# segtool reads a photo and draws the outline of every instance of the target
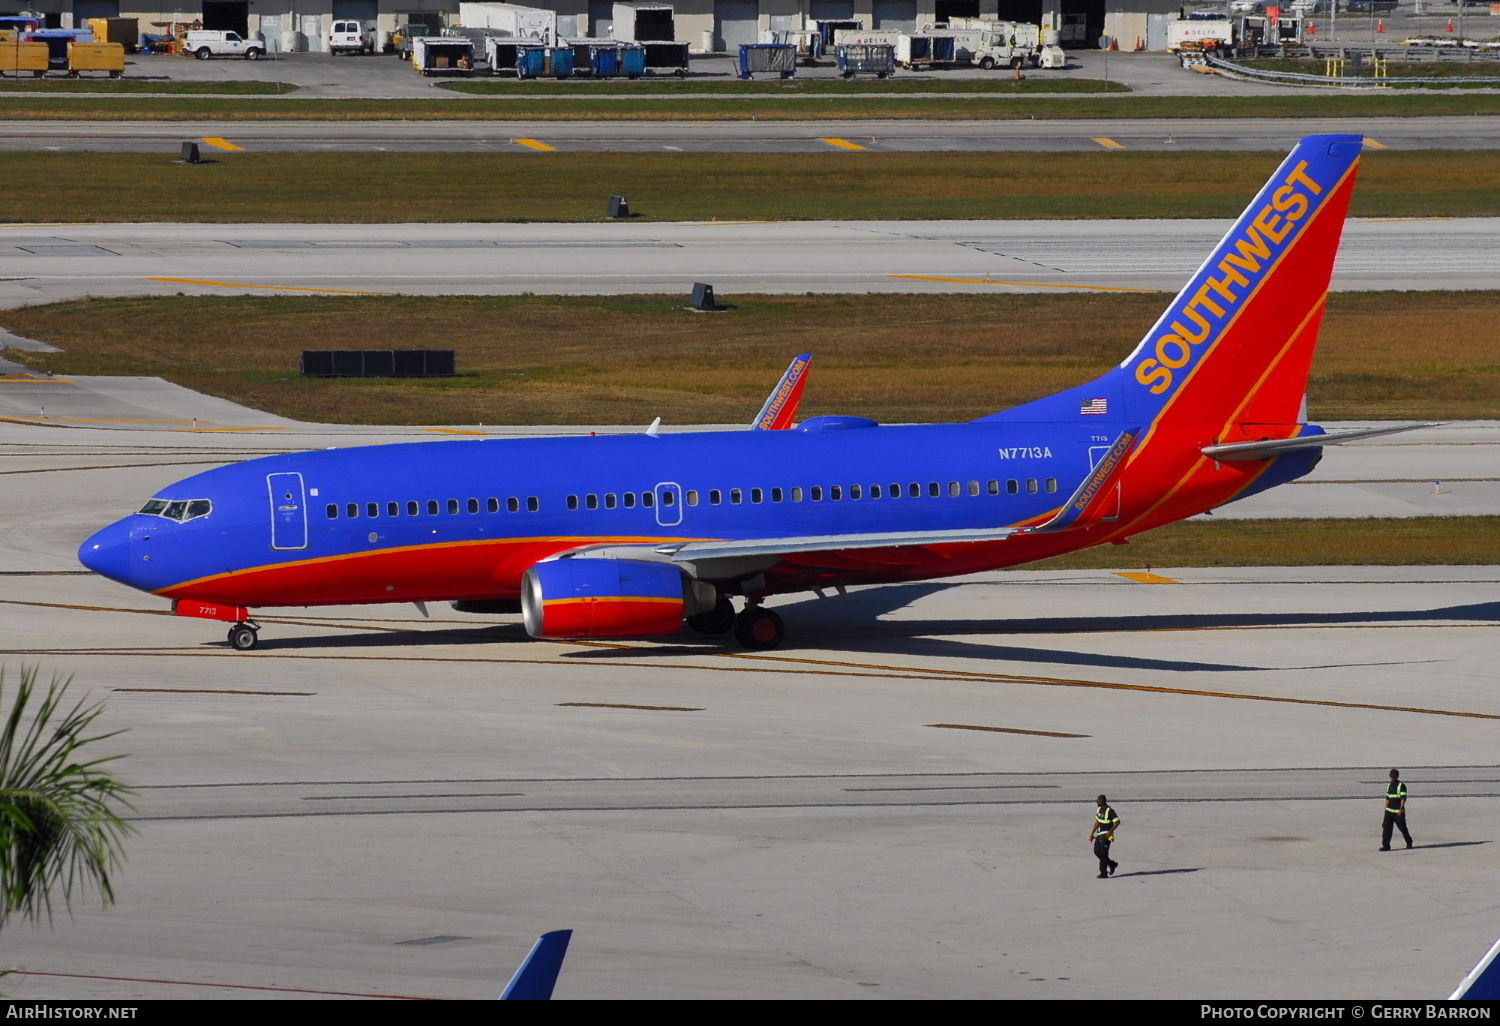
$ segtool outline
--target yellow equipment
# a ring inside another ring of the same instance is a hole
[[[47,71],[49,64],[49,50],[47,44],[42,42],[13,42],[0,45],[0,76],[10,73],[20,74],[28,71],[35,77],[42,77]]]
[[[69,78],[77,78],[82,71],[106,71],[111,79],[118,79],[122,77],[125,64],[125,47],[119,43],[82,43],[74,41],[69,43],[67,50]]]

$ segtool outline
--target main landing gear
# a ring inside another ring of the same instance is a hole
[[[228,643],[235,649],[241,651],[248,651],[256,647],[258,643],[258,635],[259,625],[252,622],[235,623],[229,630],[227,637]]]
[[[733,633],[736,639],[743,647],[759,650],[767,650],[779,646],[784,638],[784,624],[779,615],[753,602],[747,605],[744,611],[736,615],[731,601],[726,596],[720,596],[714,609],[688,618],[687,625],[699,633],[714,635]]]

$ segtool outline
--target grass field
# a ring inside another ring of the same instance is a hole
[[[1234,217],[1283,157],[1278,153],[1170,153],[1106,152],[1070,154],[1066,160],[1040,160],[1027,153],[894,153],[834,151],[814,154],[627,153],[512,152],[487,154],[309,153],[218,153],[203,165],[178,165],[175,150],[161,154],[6,153],[7,200],[29,220],[255,222],[602,221],[608,195],[626,195],[634,213],[649,220]],[[1494,151],[1376,151],[1365,153],[1351,213],[1365,217],[1494,216],[1500,213],[1500,183],[1493,172],[1500,158]],[[350,181],[379,181],[380,189],[350,188]]]
[[[1133,537],[1126,547],[1105,545],[1026,565],[1026,569],[1128,569],[1218,566],[1494,565],[1500,562],[1500,516],[1482,517],[1452,517],[1206,521],[1183,522]]]
[[[6,353],[34,367],[56,373],[153,375],[281,415],[319,422],[398,424],[647,424],[658,415],[675,424],[741,422],[751,418],[790,358],[801,348],[815,349],[815,364],[801,414],[861,414],[887,422],[955,421],[972,418],[1088,381],[1122,360],[1149,328],[1169,297],[1163,294],[1001,294],[884,296],[719,296],[735,309],[709,318],[683,311],[684,297],[642,296],[608,297],[181,297],[87,300],[6,311],[0,320],[10,330],[57,344],[65,353]],[[1500,331],[1496,292],[1389,292],[1332,294],[1309,389],[1309,414],[1314,420],[1500,418]],[[312,341],[317,349],[455,347],[460,375],[450,379],[304,379],[298,375],[299,355]]]
[[[1500,94],[1467,92],[1422,93],[1383,91],[1379,94],[1228,97],[1151,97],[1128,95],[1033,96],[1029,94],[1007,95],[998,83],[994,94],[927,97],[872,88],[857,96],[768,93],[769,82],[740,83],[748,92],[734,99],[688,95],[670,99],[612,98],[604,91],[591,98],[554,97],[522,91],[504,98],[453,96],[444,100],[269,98],[41,96],[16,92],[5,97],[6,119],[88,120],[133,119],[172,121],[208,119],[241,120],[520,120],[538,121],[615,120],[716,120],[921,119],[925,120],[1024,119],[1258,118],[1283,117],[1322,119],[1343,117],[1492,116],[1500,113]]]

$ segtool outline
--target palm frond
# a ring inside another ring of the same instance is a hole
[[[105,767],[124,756],[119,754],[84,760],[80,749],[117,736],[123,731],[87,734],[104,706],[80,700],[68,707],[65,695],[72,678],[54,675],[44,692],[37,687],[38,668],[23,666],[13,695],[8,695],[4,669],[0,667],[0,705],[9,699],[10,706],[0,730],[0,926],[15,914],[32,921],[51,916],[54,897],[70,909],[74,898],[89,890],[97,891],[105,905],[114,902],[113,876],[124,862],[124,839],[135,831],[121,816],[133,810],[134,791],[114,778]]]

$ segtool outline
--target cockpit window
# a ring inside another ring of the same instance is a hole
[[[212,502],[206,499],[188,500],[166,500],[157,498],[148,500],[137,513],[144,515],[158,516],[180,522],[206,516],[212,512]]]

